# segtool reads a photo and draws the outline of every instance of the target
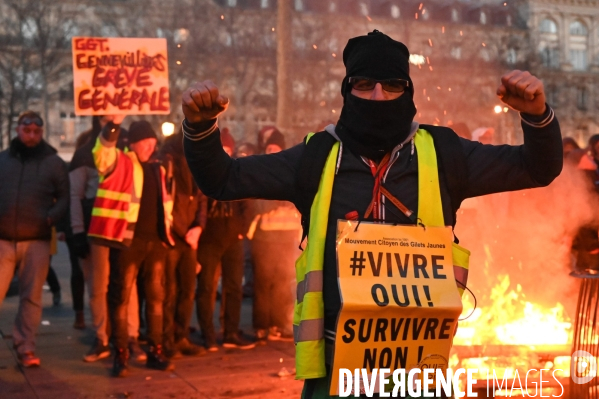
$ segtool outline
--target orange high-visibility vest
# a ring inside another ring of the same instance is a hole
[[[133,239],[133,231],[128,220],[128,216],[132,207],[139,209],[140,198],[135,195],[135,191],[133,185],[133,176],[134,172],[131,160],[118,150],[116,164],[113,172],[100,181],[94,204],[92,211],[92,216],[88,233],[89,237],[95,237],[117,242],[126,243]]]

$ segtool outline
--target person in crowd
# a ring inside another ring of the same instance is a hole
[[[238,146],[235,156],[236,158],[240,158],[257,154],[258,152],[256,145],[253,144],[248,142],[245,142]]]
[[[254,264],[251,252],[251,242],[247,236],[244,236],[243,241],[244,276],[243,281],[244,281],[242,290],[243,294],[243,298],[249,298],[253,297],[254,287],[254,276],[253,272],[254,268]],[[235,157],[238,158],[255,155],[258,153],[257,146],[248,142],[238,145]],[[248,200],[248,205],[251,210],[252,207],[252,200]],[[225,320],[222,316],[222,312],[221,311],[221,319]]]
[[[574,239],[572,244],[572,248],[576,254],[575,273],[585,274],[587,270],[599,270],[599,226],[596,221],[590,223],[581,227]],[[577,155],[575,150],[569,154],[569,160],[578,159],[577,168],[586,176],[590,190],[595,196],[599,194],[599,134],[595,134],[590,137],[587,146],[586,153]]]
[[[243,259],[243,236],[246,235],[249,227],[247,202],[225,202],[209,200],[207,206],[207,216],[206,227],[201,236],[198,248],[198,260],[202,268],[198,278],[197,301],[196,306],[198,319],[204,340],[205,347],[209,351],[218,351],[215,328],[213,321],[216,297],[219,264],[221,265],[222,289],[221,306],[224,306],[224,330],[223,347],[228,348],[250,349],[255,347],[255,343],[247,340],[239,333],[239,326],[242,301]],[[222,148],[230,156],[234,155],[235,143],[233,138],[225,127],[220,134]]]
[[[569,137],[564,137],[562,140],[563,149],[563,153],[564,159],[568,158],[569,155],[575,151],[580,150],[580,146],[578,144],[573,138]]]
[[[270,126],[265,126],[259,131],[257,139],[257,144],[256,146],[257,150],[256,154],[265,154],[266,144],[271,134],[278,130],[275,126],[269,125]]]
[[[51,246],[52,228],[67,212],[69,197],[69,182],[66,164],[57,154],[56,150],[43,139],[44,125],[42,118],[35,111],[25,111],[19,115],[16,128],[17,136],[10,143],[10,147],[0,153],[0,170],[2,174],[0,181],[0,306],[3,301],[16,269],[18,274],[19,294],[19,306],[13,330],[13,341],[21,365],[25,367],[40,366],[40,360],[35,354],[35,336],[42,317],[42,289],[48,273]]]
[[[292,318],[294,299],[294,263],[299,254],[299,247],[301,235],[301,218],[299,213],[291,202],[277,201],[256,200],[252,202],[253,212],[257,214],[250,229],[252,255],[254,260],[254,282],[253,325],[258,343],[263,344],[268,340],[278,340],[293,341],[292,324]],[[278,153],[285,149],[285,138],[279,130],[275,129],[264,143],[266,155]]]
[[[77,138],[77,147],[69,165],[70,195],[69,225],[70,234],[66,235],[72,266],[74,262],[73,258],[77,259],[88,287],[90,310],[95,337],[93,344],[83,358],[84,362],[94,362],[110,356],[109,337],[110,333],[107,304],[107,297],[110,269],[110,264],[116,262],[116,250],[123,245],[112,238],[95,235],[87,236],[93,219],[94,225],[102,224],[104,220],[101,214],[91,215],[99,188],[105,192],[106,188],[100,188],[100,181],[92,150],[98,145],[98,137],[102,129],[113,120],[114,116],[92,116],[92,127]],[[137,299],[137,290],[132,288],[128,317],[129,348],[132,357],[141,362],[146,361],[146,354],[141,350],[137,341],[139,327]],[[83,299],[80,301],[81,313],[76,312],[76,323],[84,323],[83,310]],[[116,147],[123,150],[124,140],[119,140]],[[125,129],[121,128],[121,134],[128,135]]]
[[[190,322],[193,310],[196,288],[196,277],[199,267],[196,254],[200,237],[206,224],[206,213],[207,199],[197,188],[183,154],[182,134],[180,132],[166,139],[160,150],[160,157],[165,165],[168,172],[172,177],[171,181],[174,198],[172,235],[174,240],[174,247],[169,250],[166,263],[164,317],[164,345],[166,357],[175,358],[182,355],[189,356],[198,356],[206,354],[205,349],[190,342],[188,338]]]
[[[150,349],[147,356],[146,366],[157,370],[171,370],[175,367],[164,355],[162,345],[163,328],[164,272],[168,248],[174,244],[171,234],[172,200],[167,188],[167,178],[165,169],[151,158],[156,148],[157,136],[149,121],[134,121],[129,128],[128,145],[131,151],[124,152],[116,148],[122,117],[116,117],[103,128],[93,152],[94,159],[100,178],[100,184],[92,213],[103,217],[95,224],[93,219],[88,232],[89,236],[107,239],[122,244],[123,248],[119,252],[117,262],[111,263],[110,268],[108,300],[112,325],[112,338],[116,352],[112,372],[114,377],[125,377],[129,371],[129,360],[127,317],[132,287],[136,281],[138,273],[142,273],[146,300],[147,333]]]
[[[438,226],[454,226],[459,203],[465,198],[500,192],[548,185],[561,171],[563,163],[560,127],[553,111],[546,103],[542,81],[525,71],[513,71],[503,75],[497,93],[502,101],[520,113],[525,143],[520,146],[491,146],[460,138],[449,128],[419,124],[413,120],[417,112],[413,99],[414,86],[409,73],[409,51],[405,45],[376,30],[366,35],[350,39],[342,54],[347,73],[342,82],[343,107],[337,125],[311,136],[308,141],[278,153],[232,160],[223,150],[219,138],[218,117],[227,109],[229,102],[212,81],[197,82],[182,94],[184,147],[189,166],[201,190],[209,197],[224,201],[258,198],[293,202],[302,213],[304,232],[309,237],[297,269],[298,297],[293,321],[296,346],[296,378],[305,380],[302,398],[328,398],[332,371],[330,350],[335,344],[337,333],[336,323],[342,309],[337,273],[336,252],[337,220],[347,218],[415,226],[414,212],[423,213]],[[435,192],[419,190],[418,175],[433,169],[441,172],[429,174],[434,181]],[[370,302],[368,312],[377,313],[377,305]],[[429,215],[434,208],[436,217]]]

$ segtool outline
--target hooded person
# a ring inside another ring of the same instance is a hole
[[[183,126],[185,155],[198,185],[206,195],[224,201],[256,198],[291,202],[300,210],[304,232],[308,237],[302,254],[296,263],[296,300],[293,322],[296,357],[296,378],[305,380],[303,398],[327,398],[336,395],[339,368],[373,368],[373,348],[387,351],[389,319],[381,315],[388,309],[399,316],[409,314],[421,319],[435,309],[411,301],[409,310],[398,305],[399,297],[358,279],[372,276],[385,263],[383,253],[366,256],[372,237],[357,241],[337,240],[337,226],[348,226],[349,220],[371,221],[343,231],[352,236],[395,228],[403,232],[417,223],[439,227],[447,233],[454,226],[459,205],[464,198],[547,185],[561,172],[562,152],[560,128],[553,112],[546,104],[542,83],[528,72],[514,71],[502,77],[497,93],[504,102],[521,113],[524,142],[522,146],[488,146],[460,138],[449,128],[417,124],[413,119],[416,112],[406,46],[375,30],[368,35],[350,39],[344,51],[346,75],[342,82],[343,108],[338,123],[308,137],[302,143],[277,153],[234,159],[224,153],[219,139],[218,117],[227,110],[228,100],[211,81],[198,82],[183,93]],[[458,259],[451,250],[453,237],[449,234],[444,244],[456,265],[457,283],[451,278],[441,282],[459,303],[459,292],[467,283],[466,255]],[[395,369],[418,363],[418,345],[405,333],[397,340],[410,352],[395,358],[394,353],[384,357]],[[451,343],[459,311],[447,328],[446,350]],[[390,284],[394,270],[384,268],[377,278]],[[355,318],[348,318],[346,307],[350,302],[360,305]],[[343,260],[336,262],[339,248],[346,248]],[[519,81],[526,82],[524,94],[515,88]],[[377,319],[377,326],[368,327],[368,319]],[[356,253],[351,277],[352,262],[346,256]],[[356,282],[350,289],[345,282],[348,278]],[[390,232],[389,239],[404,234]],[[356,340],[360,324],[362,335]]]

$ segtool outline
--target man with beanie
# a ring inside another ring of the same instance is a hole
[[[224,348],[251,349],[256,345],[244,339],[238,332],[242,300],[242,283],[244,271],[243,264],[243,238],[248,231],[249,221],[247,201],[225,202],[209,199],[207,205],[207,216],[206,227],[201,236],[198,248],[198,260],[203,269],[198,276],[197,303],[197,315],[204,340],[204,345],[208,351],[218,351],[216,333],[213,321],[219,272],[219,265],[221,266],[222,288],[221,305],[224,309],[224,333],[223,344]],[[226,128],[220,132],[219,146],[229,157],[235,152],[235,142]]]
[[[302,261],[296,271],[298,284],[294,326],[297,378],[305,380],[303,398],[330,398],[331,381],[337,377],[332,370],[332,361],[345,333],[337,327],[338,317],[343,313],[337,267],[337,220],[358,220],[399,225],[415,226],[418,215],[435,213],[436,226],[455,226],[457,209],[463,199],[498,192],[545,186],[561,173],[562,155],[560,128],[552,109],[546,104],[543,83],[528,72],[512,71],[502,77],[496,94],[507,105],[520,112],[525,143],[520,146],[492,146],[462,139],[448,128],[420,124],[413,120],[417,110],[413,101],[414,86],[409,74],[409,51],[405,45],[376,30],[367,35],[350,39],[343,53],[346,75],[342,82],[343,107],[338,124],[312,136],[303,143],[279,153],[233,160],[224,153],[219,144],[217,118],[228,108],[228,100],[211,81],[196,83],[183,94],[185,152],[191,170],[200,188],[206,195],[223,200],[254,198],[291,201],[302,212],[304,231],[308,236],[305,252],[311,262]],[[374,314],[380,310],[371,300],[367,307]],[[325,156],[317,169],[313,169],[322,152]],[[422,190],[420,186],[431,189],[430,181],[435,181],[434,190]],[[306,199],[306,188],[314,189]],[[429,180],[419,180],[419,175],[426,175]],[[455,284],[452,295],[459,295]],[[399,307],[398,315],[406,314]]]
[[[16,270],[18,275],[19,295],[19,306],[13,330],[13,344],[16,349],[19,360],[23,367],[40,366],[40,360],[35,354],[35,336],[42,317],[42,288],[48,274],[51,245],[52,227],[66,215],[69,199],[69,184],[66,163],[57,155],[57,151],[43,140],[44,131],[42,118],[34,111],[26,111],[19,115],[16,128],[17,136],[11,142],[9,148],[0,153],[0,170],[2,174],[0,181],[0,306],[3,301]]]
[[[111,263],[108,296],[114,346],[116,350],[112,375],[122,377],[128,375],[128,347],[127,312],[132,288],[140,272],[142,276],[146,299],[146,315],[150,350],[147,357],[146,367],[162,370],[173,370],[173,365],[165,357],[162,350],[164,286],[164,272],[168,249],[174,242],[170,233],[172,217],[172,200],[169,193],[170,177],[162,166],[151,159],[157,145],[157,134],[147,121],[134,121],[129,128],[129,152],[125,153],[117,149],[116,145],[120,131],[119,126],[122,117],[116,118],[105,126],[93,151],[95,163],[100,177],[100,185],[94,206],[94,214],[103,216],[92,221],[87,235],[121,244],[117,262]]]

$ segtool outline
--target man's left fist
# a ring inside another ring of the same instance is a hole
[[[497,94],[502,102],[517,111],[528,114],[540,116],[544,114],[546,110],[546,101],[543,84],[541,80],[531,74],[527,71],[514,70],[501,77],[501,84],[497,90]]]

